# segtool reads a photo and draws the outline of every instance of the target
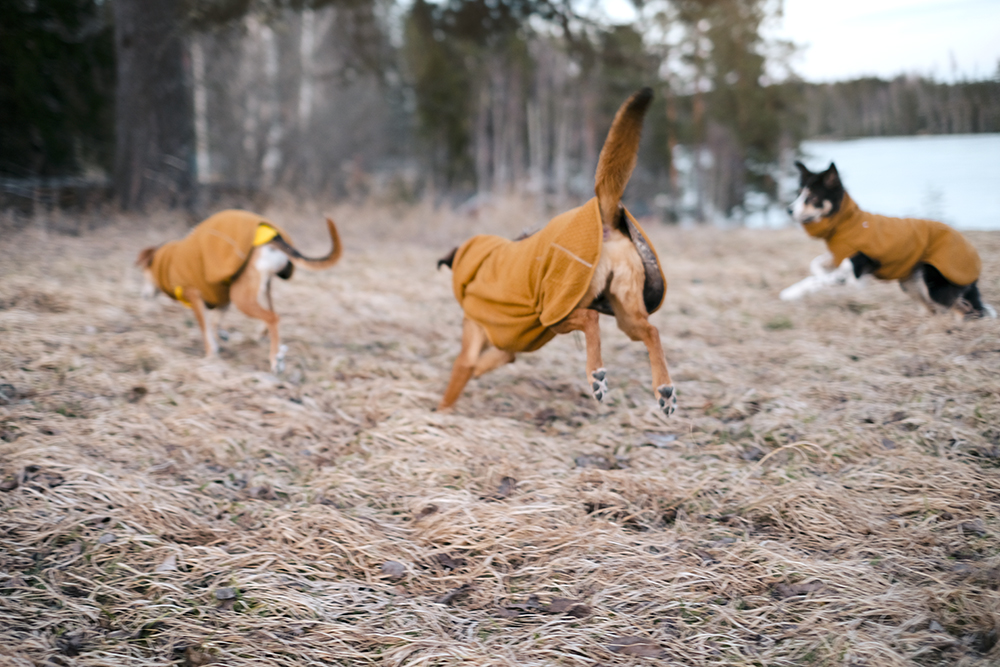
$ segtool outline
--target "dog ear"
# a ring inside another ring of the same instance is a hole
[[[838,171],[834,163],[832,161],[829,167],[823,174],[823,185],[828,189],[832,190],[841,187],[841,183]]]
[[[799,172],[800,176],[800,187],[804,186],[812,173],[802,162],[796,160],[795,165]]]
[[[135,265],[144,268],[151,266],[155,253],[159,246],[152,246],[142,249],[139,253],[136,260]]]

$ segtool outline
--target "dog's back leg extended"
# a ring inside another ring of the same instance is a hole
[[[260,302],[261,298],[269,295],[270,280],[282,267],[277,267],[276,255],[284,255],[280,251],[266,245],[255,248],[244,269],[230,285],[230,300],[246,316],[263,321],[267,327],[269,338],[269,359],[272,372],[279,373],[283,370],[283,356],[280,344],[279,327],[280,318],[272,309],[266,308]]]

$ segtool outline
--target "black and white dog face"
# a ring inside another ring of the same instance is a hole
[[[832,162],[825,172],[817,173],[812,172],[799,161],[794,164],[800,172],[800,184],[801,190],[798,197],[788,208],[789,213],[795,221],[801,224],[813,223],[835,214],[839,209],[845,193],[836,166]]]

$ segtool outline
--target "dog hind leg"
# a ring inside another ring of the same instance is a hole
[[[261,285],[261,275],[251,263],[246,268],[232,284],[230,288],[230,297],[233,304],[246,316],[263,321],[267,326],[270,342],[269,359],[272,372],[279,373],[283,370],[284,362],[284,351],[280,345],[279,326],[280,317],[273,311],[265,308],[258,301]]]
[[[585,337],[587,357],[586,364],[586,372],[587,380],[595,398],[599,402],[603,402],[603,398],[607,396],[609,389],[606,376],[606,370],[603,366],[599,324],[599,312],[587,308],[579,308],[571,312],[569,316],[551,328],[558,334],[568,333],[572,331],[583,331]]]
[[[676,392],[671,380],[658,329],[649,322],[641,297],[637,298],[631,290],[623,295],[636,303],[623,303],[613,292],[610,299],[619,328],[631,339],[643,342],[647,348],[649,357],[653,381],[654,396],[665,415],[669,416],[675,412],[677,404]]]
[[[972,310],[972,317],[980,317],[997,318],[997,313],[990,305],[983,302],[978,287],[977,282],[974,282],[966,287],[962,297],[963,300],[968,303]]]
[[[223,341],[229,341],[229,334],[221,328],[223,318],[228,307],[228,303],[226,306],[217,307],[209,311],[209,319],[217,337],[219,339]]]
[[[907,295],[920,304],[931,314],[936,314],[937,310],[933,301],[931,300],[927,285],[924,279],[922,268],[918,266],[907,278],[899,280],[900,287]]]

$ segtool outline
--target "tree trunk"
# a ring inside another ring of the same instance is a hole
[[[185,52],[180,11],[180,0],[115,0],[114,6],[117,66],[116,115],[116,140],[114,184],[121,207],[126,210],[142,209],[153,202],[174,206],[191,206],[194,186],[194,126],[191,94],[185,77]]]

